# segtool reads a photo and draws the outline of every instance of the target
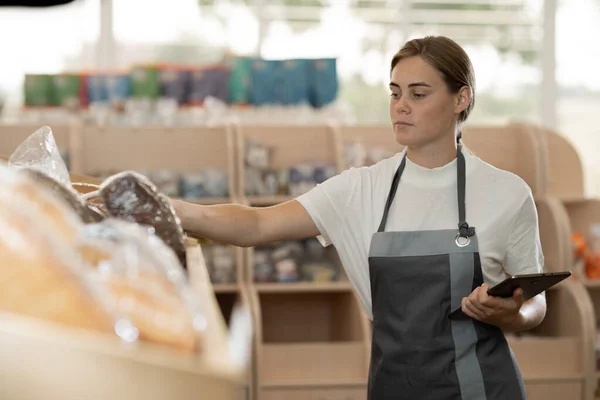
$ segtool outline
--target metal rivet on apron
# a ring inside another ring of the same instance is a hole
[[[464,247],[468,246],[470,242],[470,238],[461,236],[460,233],[458,233],[455,238],[455,242],[457,246],[462,247]]]

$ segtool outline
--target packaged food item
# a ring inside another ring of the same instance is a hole
[[[105,307],[101,289],[88,279],[79,257],[71,249],[40,216],[40,212],[34,208],[24,207],[17,198],[11,206],[4,205],[0,207],[0,281],[0,311],[14,313],[81,328],[112,334],[116,331],[124,339],[130,341],[136,340],[135,332],[123,328],[123,323],[111,316]]]
[[[165,169],[161,169],[149,175],[152,183],[156,185],[158,191],[165,194],[167,196],[180,196],[180,174],[175,171]],[[139,174],[144,175],[143,172]]]
[[[186,253],[184,241],[184,233],[180,222],[168,198],[158,191],[156,187],[147,178],[133,171],[126,171],[112,176],[105,180],[100,186],[99,194],[107,212],[112,217],[153,227],[157,236],[161,238],[175,253],[179,259],[182,266],[186,267]]]
[[[52,104],[56,106],[63,107],[72,110],[77,110],[80,106],[81,79],[80,75],[72,73],[70,74],[66,73],[53,76],[52,79]]]
[[[155,100],[160,96],[161,86],[159,75],[159,69],[153,65],[147,65],[145,66],[137,66],[132,69],[131,76],[131,95],[136,98],[141,98]]]
[[[140,340],[158,343],[189,352],[201,351],[202,337],[206,323],[200,302],[189,286],[184,271],[172,249],[154,234],[153,228],[110,218],[100,223],[88,225],[82,230],[77,246],[84,258],[96,268],[96,277],[105,286],[111,297],[113,312],[128,318],[139,333]]]
[[[236,263],[235,256],[232,250],[229,246],[219,245],[213,245],[208,248],[209,271],[212,284],[213,283],[223,283],[221,284],[234,283],[236,280]]]
[[[297,59],[280,60],[275,65],[275,70],[277,86],[277,103],[284,105],[293,105],[308,104],[309,100],[309,82],[308,77],[307,60]]]
[[[24,91],[24,105],[28,107],[39,107],[50,106],[52,102],[52,76],[45,74],[25,74]]]
[[[254,252],[254,263],[253,267],[254,271],[254,280],[259,283],[270,282],[274,281],[275,269],[270,257],[270,251],[265,249],[256,249]]]
[[[51,128],[47,126],[43,126],[31,135],[16,148],[9,158],[9,165],[16,167],[23,167],[36,168],[41,170],[59,182],[66,186],[71,184],[68,170],[64,161],[61,157],[60,151],[57,145]]]
[[[362,141],[357,140],[346,143],[345,150],[345,162],[347,168],[358,168],[367,165],[367,150],[364,145]]]
[[[228,88],[229,86],[228,102],[235,104],[247,104],[249,101],[251,78],[251,64],[252,60],[250,58],[236,57],[229,57],[227,62],[230,72],[229,83]]]
[[[189,99],[191,76],[192,72],[190,69],[173,66],[163,66],[159,71],[159,76],[161,87],[161,96],[164,97],[176,100],[179,105],[184,105],[188,103]]]
[[[43,172],[36,169],[25,168],[20,170],[20,173],[28,176],[33,181],[43,186],[65,202],[81,219],[85,223],[93,223],[98,222],[104,219],[105,215],[100,209],[88,203],[71,187],[65,186]]]
[[[322,108],[334,102],[337,97],[339,87],[337,73],[337,60],[334,58],[327,58],[325,59],[313,59],[308,61],[309,99],[310,104],[315,108]]]

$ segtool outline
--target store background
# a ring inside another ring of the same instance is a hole
[[[26,73],[59,73],[67,71],[128,69],[137,64],[156,62],[202,65],[218,62],[227,54],[258,56],[268,59],[336,57],[340,83],[339,99],[336,105],[352,117],[357,124],[387,123],[387,93],[388,65],[391,55],[408,39],[428,34],[440,34],[452,37],[465,47],[474,62],[477,80],[477,104],[469,122],[473,124],[502,124],[512,120],[536,122],[558,130],[575,144],[585,166],[588,195],[600,195],[600,160],[596,155],[600,145],[600,49],[594,41],[600,34],[600,0],[467,0],[459,1],[437,0],[182,0],[172,1],[116,0],[79,0],[68,5],[43,9],[3,8],[0,12],[1,53],[0,97],[5,102],[0,120],[12,122],[19,118],[23,97],[23,81]]]

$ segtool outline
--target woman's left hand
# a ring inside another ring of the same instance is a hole
[[[521,289],[516,289],[511,298],[503,298],[490,296],[487,294],[488,288],[488,284],[484,284],[476,288],[469,296],[462,299],[461,306],[463,312],[470,317],[488,324],[497,326],[502,329],[514,329],[519,326],[521,317],[520,310],[524,302],[523,294]]]

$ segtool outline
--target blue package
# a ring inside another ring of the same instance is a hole
[[[180,106],[187,103],[189,95],[191,78],[192,73],[188,70],[168,69],[163,69],[159,71],[159,79],[161,88],[160,91],[161,96],[167,98],[176,100]]]
[[[249,95],[250,104],[257,106],[264,105],[271,105],[277,103],[276,84],[276,67],[279,61],[275,60],[270,60],[254,59],[251,63],[251,73],[250,96]]]
[[[106,82],[103,75],[89,75],[86,79],[85,85],[86,83],[87,103],[89,104],[104,103],[108,102],[108,94],[106,86]]]
[[[336,59],[331,58],[329,59],[316,59],[308,61],[309,91],[310,89],[309,98],[310,104],[316,108],[321,108],[335,101],[338,93],[338,83]]]
[[[276,81],[277,103],[287,105],[295,105],[309,103],[309,81],[307,65],[307,60],[294,59],[292,60],[285,60],[281,61],[276,64]]]
[[[108,101],[113,102],[123,102],[127,100],[131,95],[131,79],[130,75],[126,74],[120,75],[109,75],[104,77],[105,83],[106,92]]]

